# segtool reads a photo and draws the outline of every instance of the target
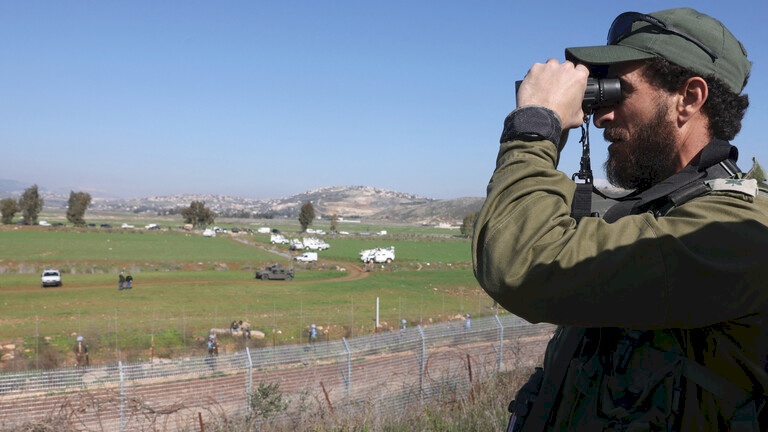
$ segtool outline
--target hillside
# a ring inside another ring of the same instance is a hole
[[[428,224],[459,224],[467,214],[479,211],[484,198],[463,198],[442,200],[367,186],[333,186],[309,190],[289,197],[270,199],[257,199],[223,195],[201,194],[183,194],[119,199],[94,196],[89,212],[169,214],[188,206],[193,201],[204,201],[209,208],[220,216],[235,217],[298,217],[301,206],[311,201],[318,216],[328,216],[335,215],[349,219],[367,218],[397,222]],[[41,185],[39,189],[46,208],[52,210],[66,210],[68,195],[51,192]],[[29,185],[10,180],[0,180],[0,198],[10,197],[17,198]]]
[[[334,186],[309,190],[289,197],[270,199],[257,199],[223,195],[199,194],[183,194],[122,199],[94,197],[90,212],[170,214],[178,212],[180,208],[188,207],[192,201],[202,201],[221,217],[279,217],[296,218],[305,202],[312,202],[318,217],[335,215],[348,219],[365,218],[395,222],[435,225],[440,224],[460,224],[465,216],[479,211],[484,201],[483,197],[466,197],[442,200],[367,186]],[[40,189],[46,208],[54,210],[66,209],[68,195],[52,193],[41,187]],[[18,197],[28,185],[12,181],[0,180],[0,197]],[[612,203],[593,194],[593,210],[603,214]],[[622,195],[621,191],[614,191],[613,195]],[[607,193],[611,193],[609,189],[600,188]]]

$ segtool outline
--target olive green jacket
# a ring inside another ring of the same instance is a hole
[[[482,287],[505,308],[529,321],[588,327],[612,326],[645,329],[703,327],[764,311],[768,302],[768,201],[759,195],[756,199],[733,193],[715,193],[695,199],[657,219],[651,213],[628,216],[610,224],[598,218],[584,218],[578,226],[569,213],[575,185],[569,177],[556,169],[558,150],[553,142],[513,140],[502,144],[497,160],[497,165],[487,189],[487,198],[477,219],[472,243],[475,274]]]
[[[694,199],[658,218],[649,213],[626,216],[612,223],[596,218],[584,218],[577,224],[570,214],[575,184],[568,176],[557,170],[559,129],[539,120],[511,126],[508,118],[494,172],[487,189],[487,198],[476,222],[472,246],[475,276],[489,295],[507,310],[533,323],[546,322],[564,326],[650,330],[674,329],[680,335],[692,330],[703,335],[701,346],[685,348],[699,363],[716,370],[723,370],[728,379],[742,388],[748,388],[754,383],[744,361],[754,370],[764,368],[768,332],[764,322],[768,299],[768,199],[730,191],[716,192]],[[734,342],[739,359],[723,358],[713,345],[722,340]]]

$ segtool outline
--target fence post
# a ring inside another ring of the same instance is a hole
[[[419,380],[420,390],[420,399],[422,406],[424,402],[424,379],[426,364],[426,344],[425,337],[422,326],[418,324],[417,328],[421,339],[422,344],[420,364]]]
[[[119,419],[120,427],[120,431],[123,432],[125,429],[125,416],[124,409],[125,405],[124,382],[124,373],[122,361],[118,361],[119,379],[120,382],[119,387],[119,403],[120,421]]]
[[[347,402],[348,404],[350,400],[351,386],[351,372],[352,368],[351,363],[352,362],[351,351],[346,338],[341,338],[344,345],[345,349],[347,353],[347,374],[345,378],[346,394]]]
[[[498,316],[499,315],[494,315],[495,320],[499,328],[499,345],[497,365],[497,373],[502,371],[503,352],[503,348],[504,328]]]
[[[251,397],[253,390],[253,360],[250,351],[249,347],[246,347],[245,354],[247,357],[247,386],[245,394],[246,396],[246,411],[247,415],[250,415],[251,403]]]

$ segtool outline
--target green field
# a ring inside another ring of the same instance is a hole
[[[267,337],[247,342],[252,346],[306,342],[305,330],[312,322],[323,328],[322,337],[336,339],[374,332],[377,297],[379,302],[379,323],[396,328],[402,318],[412,325],[455,319],[466,312],[478,315],[491,313],[492,301],[483,293],[472,275],[468,240],[433,228],[411,227],[386,227],[388,236],[323,236],[332,248],[319,253],[321,261],[310,265],[296,264],[287,257],[288,247],[269,244],[269,234],[221,235],[213,239],[175,229],[158,231],[23,227],[4,226],[0,231],[0,342],[23,343],[32,359],[42,344],[53,347],[65,358],[75,335],[87,336],[94,359],[109,362],[120,359],[137,360],[150,356],[178,356],[201,351],[210,328],[227,328],[232,320],[247,320]],[[397,259],[389,265],[377,265],[371,272],[363,271],[357,255],[362,248],[396,246]],[[291,282],[255,280],[254,271],[276,261],[295,268],[297,276]],[[39,272],[50,267],[61,269],[64,287],[41,289]],[[117,291],[117,275],[122,270],[134,275],[134,290]],[[225,349],[241,349],[241,340],[231,340]],[[297,232],[284,232],[287,237],[299,237]]]

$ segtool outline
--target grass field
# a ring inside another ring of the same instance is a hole
[[[387,229],[388,236],[323,236],[332,248],[320,253],[320,262],[307,266],[293,263],[287,256],[288,248],[269,244],[268,234],[239,234],[207,238],[178,230],[146,231],[2,226],[0,233],[0,341],[24,345],[28,360],[43,351],[41,345],[55,351],[48,355],[66,359],[75,335],[85,335],[95,361],[137,360],[149,356],[176,356],[201,351],[210,328],[227,328],[232,320],[247,320],[267,337],[249,342],[253,346],[303,342],[306,328],[313,322],[323,329],[321,336],[331,338],[350,337],[374,331],[377,297],[380,323],[396,328],[402,318],[412,325],[454,319],[465,313],[480,315],[490,313],[492,302],[480,289],[471,272],[469,241],[433,227],[368,226],[356,228],[372,232]],[[359,250],[379,246],[396,246],[397,261],[365,273],[358,259]],[[296,268],[296,277],[291,282],[254,280],[254,271],[274,261]],[[41,289],[39,272],[51,266],[62,270],[64,287]],[[123,270],[134,275],[134,290],[117,291],[117,274]],[[289,224],[281,228],[288,237],[298,237],[294,227]],[[223,348],[238,349],[238,340]]]

